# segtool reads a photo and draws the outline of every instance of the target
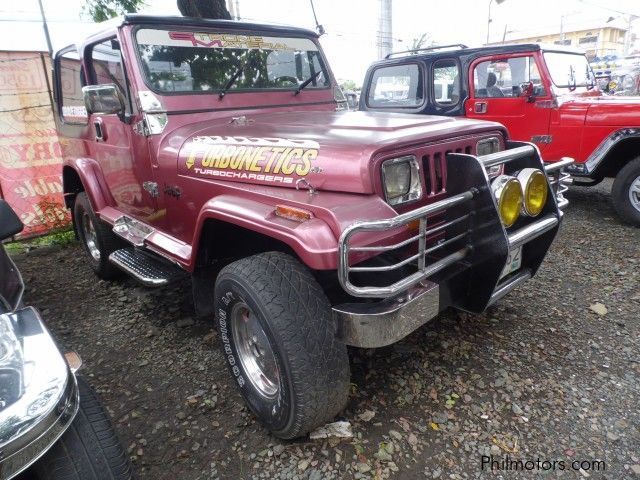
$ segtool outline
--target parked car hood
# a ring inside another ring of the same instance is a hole
[[[373,193],[372,159],[379,153],[390,152],[404,147],[490,131],[504,131],[504,127],[497,123],[439,116],[422,116],[373,112],[338,112],[310,111],[251,114],[188,124],[166,134],[160,146],[160,155],[175,154],[177,145],[177,167],[180,174],[214,179],[294,187],[304,179],[316,189],[361,193]]]

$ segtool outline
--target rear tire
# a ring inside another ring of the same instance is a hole
[[[257,417],[278,438],[289,439],[301,436],[333,419],[345,407],[348,397],[350,372],[346,346],[337,340],[329,302],[321,288],[308,270],[291,256],[277,252],[268,252],[239,260],[223,268],[215,283],[215,314],[225,358],[247,404]]]
[[[93,209],[85,192],[79,192],[75,199],[73,213],[74,226],[92,268],[98,277],[107,280],[119,277],[123,273],[116,266],[110,263],[108,258],[110,254],[123,246],[123,241],[116,236],[108,225],[97,217]]]
[[[640,156],[627,164],[618,173],[614,181],[611,194],[615,210],[623,221],[635,226],[640,227]]]
[[[34,464],[33,469],[37,480],[127,480],[132,478],[131,467],[129,460],[117,438],[110,420],[92,387],[80,376],[77,380],[80,396],[80,404],[78,413],[69,427],[58,441]]]

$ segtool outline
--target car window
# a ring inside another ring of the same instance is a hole
[[[433,69],[433,82],[432,89],[435,102],[440,105],[447,106],[456,105],[460,99],[460,70],[457,62],[453,59],[441,59],[434,62]]]
[[[505,97],[521,97],[523,83],[529,82],[533,83],[535,96],[542,96],[546,94],[538,68],[534,58],[527,56],[481,62],[474,68],[474,97],[500,98]]]
[[[313,78],[307,89],[330,87],[330,78],[317,46],[311,39],[209,32],[175,31],[148,29],[140,29],[136,34],[137,45],[143,70],[149,85],[156,91],[169,93],[178,92],[190,93],[195,92],[220,91],[228,85],[228,90],[254,90],[275,89],[294,90],[308,79]]]
[[[76,50],[72,50],[63,54],[59,59],[57,81],[59,82],[58,89],[60,96],[59,102],[61,107],[60,112],[62,118],[65,122],[72,123],[86,123],[88,117],[83,97],[82,88],[84,85],[84,77],[79,56]]]
[[[109,84],[115,84],[119,89],[124,97],[127,98],[126,80],[119,47],[118,48],[115,39],[110,39],[93,46],[91,52],[91,76],[92,84],[96,85]]]
[[[422,84],[422,76],[419,68],[417,64],[407,64],[395,66],[383,67],[376,69],[373,73],[370,87],[368,93],[367,103],[369,107],[380,108],[397,108],[416,107],[421,105],[424,100],[424,94]]]

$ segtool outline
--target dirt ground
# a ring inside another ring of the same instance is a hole
[[[562,230],[537,277],[515,291],[480,317],[448,311],[396,345],[379,350],[350,350],[353,390],[348,408],[340,418],[352,423],[354,435],[350,440],[282,442],[270,436],[248,412],[224,364],[212,323],[194,320],[188,284],[158,290],[146,289],[127,279],[110,283],[98,280],[86,265],[80,246],[42,248],[14,256],[28,284],[26,302],[40,309],[63,348],[76,350],[84,360],[83,374],[88,377],[107,405],[120,438],[130,454],[138,477],[145,479],[281,478],[286,479],[364,478],[563,478],[628,479],[640,476],[640,229],[622,225],[611,208],[607,185],[598,189],[573,188]]]

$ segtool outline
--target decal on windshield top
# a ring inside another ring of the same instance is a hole
[[[187,147],[184,164],[189,174],[204,177],[246,180],[254,180],[270,183],[293,183],[294,176],[303,177],[312,171],[312,164],[319,154],[319,143],[311,140],[295,140],[276,138],[258,138],[211,136],[199,136],[193,138]]]
[[[250,35],[230,33],[204,32],[146,29],[140,29],[136,34],[136,39],[139,45],[155,45],[179,47],[190,47],[220,49],[264,50],[293,51],[299,50],[318,51],[316,44],[308,38],[298,37],[275,37],[260,35]]]

